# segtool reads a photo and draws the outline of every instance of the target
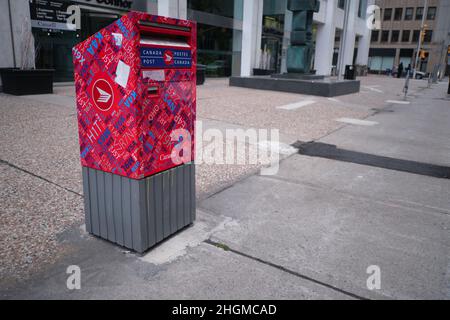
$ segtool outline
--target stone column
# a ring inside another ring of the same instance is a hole
[[[248,76],[252,75],[252,71],[256,64],[259,53],[261,40],[263,0],[244,0],[243,17],[242,43],[241,60],[241,76]]]
[[[345,37],[342,41],[344,41],[344,50],[341,51],[344,57],[344,64],[341,71],[341,74],[344,74],[345,70],[345,66],[353,64],[353,56],[355,52],[355,40],[356,34],[355,30],[356,24],[356,20],[358,16],[358,9],[359,1],[350,1],[350,11],[349,15],[347,33]]]
[[[371,41],[371,34],[372,30],[368,28],[367,23],[364,24],[362,35],[359,40],[358,51],[357,57],[356,60],[356,64],[361,65],[366,65],[368,64],[368,60],[369,52]],[[366,11],[368,6],[372,5],[374,4],[374,0],[367,0],[367,4],[366,8],[363,8],[363,11]],[[361,17],[365,18],[366,16],[366,12],[363,12],[363,16]]]
[[[336,27],[335,26],[335,22],[336,2],[333,0],[327,0],[325,9],[325,23],[318,26],[316,37],[315,60],[315,67],[317,75],[322,75],[329,76],[331,73],[332,63],[334,48]]]

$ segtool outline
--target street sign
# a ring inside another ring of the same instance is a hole
[[[68,2],[56,1],[31,0],[29,4],[30,10],[31,22],[31,26],[34,28],[75,31],[75,25],[69,24],[67,22],[67,18],[71,15],[67,12],[67,8],[72,4]]]

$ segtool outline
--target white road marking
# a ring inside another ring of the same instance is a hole
[[[317,101],[309,100],[305,100],[307,101],[303,101],[286,105],[276,107],[278,108],[276,109],[293,110],[309,105],[313,104]]]
[[[341,102],[341,101],[335,98],[326,98],[330,101],[337,102]]]
[[[362,87],[370,90],[371,91],[379,93],[385,93],[383,92],[384,91],[374,88],[378,86],[362,86]]]
[[[371,121],[365,120],[356,119],[352,118],[338,118],[340,119],[336,119],[336,121],[349,124],[365,126],[373,126],[378,124],[378,122]]]
[[[411,103],[410,101],[406,101],[394,100],[389,100],[385,101],[386,103],[397,104],[401,104],[406,105]]]

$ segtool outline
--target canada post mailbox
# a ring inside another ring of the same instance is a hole
[[[195,217],[194,126],[196,111],[196,22],[156,16],[135,12],[131,12],[74,47],[73,54],[80,149],[85,199],[86,228],[91,233],[137,251],[142,252],[163,239],[193,222]]]

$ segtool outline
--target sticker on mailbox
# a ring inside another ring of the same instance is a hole
[[[190,50],[166,48],[148,47],[141,47],[140,50],[141,63],[142,67],[146,67],[153,68],[151,67],[162,68],[191,68],[192,58]]]

